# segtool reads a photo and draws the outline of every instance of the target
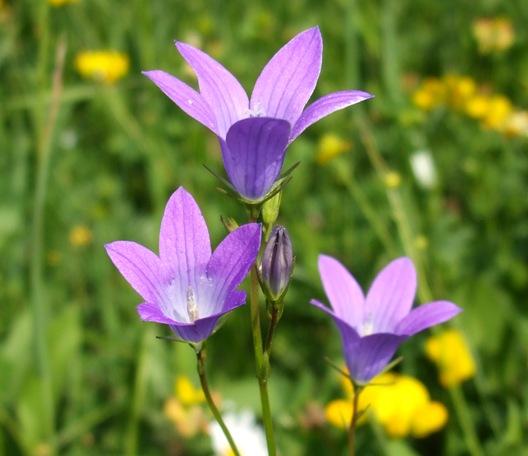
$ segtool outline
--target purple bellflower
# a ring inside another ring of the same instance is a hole
[[[199,92],[173,76],[159,70],[144,72],[165,94],[185,112],[215,133],[220,141],[225,169],[232,186],[241,196],[250,201],[259,201],[265,197],[278,179],[288,145],[309,126],[333,112],[372,97],[369,93],[355,90],[336,92],[323,96],[304,109],[314,90],[320,73],[322,60],[322,38],[318,27],[314,27],[297,35],[277,52],[264,68],[256,82],[250,99],[237,79],[221,64],[202,51],[188,44],[175,42],[177,49],[197,75]]]
[[[413,264],[409,258],[400,258],[393,261],[381,271],[375,279],[366,297],[355,279],[340,262],[329,256],[320,255],[318,265],[323,285],[332,310],[315,299],[310,302],[331,315],[340,331],[345,359],[351,378],[358,383],[367,383],[386,368],[399,345],[413,335],[425,329],[448,320],[462,310],[451,302],[439,301],[428,303],[411,310],[415,296],[417,284],[416,272]]]
[[[261,225],[254,223],[244,225],[230,233],[212,254],[207,226],[196,202],[184,188],[180,187],[169,199],[162,219],[159,241],[159,257],[143,246],[131,241],[118,241],[105,245],[107,252],[117,269],[145,301],[136,308],[142,320],[167,324],[182,340],[193,343],[200,343],[210,336],[218,325],[221,316],[245,303],[246,293],[236,289],[245,277],[259,252],[261,236]]]

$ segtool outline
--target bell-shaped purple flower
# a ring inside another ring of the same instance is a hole
[[[381,271],[375,279],[366,297],[354,278],[341,263],[329,256],[320,255],[318,265],[323,285],[332,310],[315,299],[310,302],[331,315],[340,331],[346,363],[352,379],[360,383],[366,383],[381,372],[387,366],[400,344],[413,335],[425,329],[448,320],[459,313],[461,309],[451,302],[437,301],[423,305],[411,310],[415,296],[417,283],[416,272],[413,264],[409,258],[400,258],[393,261]]]
[[[257,201],[266,196],[278,178],[283,164],[286,149],[291,142],[310,125],[333,112],[372,97],[369,93],[355,90],[336,92],[322,97],[305,108],[314,90],[320,73],[322,60],[322,38],[318,27],[314,27],[299,34],[279,50],[264,68],[257,80],[250,99],[236,78],[218,62],[200,50],[188,44],[176,42],[177,49],[197,75],[199,92],[176,78],[160,70],[144,72],[165,94],[185,112],[211,130],[219,137],[226,171],[232,185],[239,194],[248,200]]]
[[[222,315],[245,303],[246,293],[236,289],[244,279],[259,253],[262,226],[254,223],[245,225],[229,233],[212,254],[208,230],[199,208],[193,197],[181,186],[169,199],[162,220],[159,241],[159,257],[147,248],[132,241],[118,241],[105,245],[108,255],[124,277],[145,301],[136,308],[142,320],[167,324],[183,340],[193,343],[200,343],[213,333]]]

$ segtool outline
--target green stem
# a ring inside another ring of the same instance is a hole
[[[261,403],[262,414],[269,456],[276,456],[276,450],[271,411],[267,386],[270,369],[269,362],[269,352],[264,354],[262,344],[262,338],[260,325],[259,306],[259,283],[257,275],[257,266],[255,265],[251,268],[250,277],[250,306],[252,329],[254,350]]]
[[[271,349],[272,341],[275,331],[277,324],[278,324],[280,311],[279,309],[272,309],[270,319],[266,340],[264,351],[265,355],[269,358],[271,353]]]
[[[44,245],[43,238],[45,207],[50,170],[51,146],[62,93],[62,76],[66,51],[66,42],[62,39],[57,46],[52,85],[52,92],[51,103],[47,113],[47,122],[42,126],[38,124],[42,116],[43,107],[39,106],[36,115],[36,123],[35,128],[38,133],[36,182],[32,218],[32,253],[30,267],[31,298],[34,329],[33,341],[37,372],[40,379],[42,407],[44,415],[45,437],[51,445],[55,424],[54,401],[52,377],[47,346],[47,309],[45,295],[43,259],[44,255]]]
[[[203,344],[202,347],[196,352],[197,358],[197,368],[200,380],[201,386],[210,409],[214,417],[220,426],[225,436],[228,441],[234,456],[241,456],[232,437],[227,427],[224,422],[220,413],[211,395],[208,384],[205,371],[205,348]]]
[[[350,421],[350,426],[348,429],[348,456],[354,456],[356,453],[356,433],[357,421],[359,417],[358,411],[359,401],[359,396],[361,392],[361,388],[354,387],[354,398],[352,404],[352,417]]]

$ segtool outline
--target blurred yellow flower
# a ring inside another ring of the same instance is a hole
[[[504,51],[510,48],[513,44],[515,40],[515,33],[511,21],[505,18],[482,18],[477,20],[473,24],[473,33],[478,45],[479,51],[484,54]]]
[[[126,75],[129,69],[129,57],[124,53],[113,51],[84,51],[77,54],[75,61],[75,69],[85,78],[107,84],[112,84]]]
[[[48,3],[53,6],[60,6],[71,3],[76,3],[79,1],[77,0],[48,0]]]
[[[420,235],[415,238],[414,243],[415,246],[418,250],[423,251],[427,249],[429,245],[429,241],[427,237],[423,235]]]
[[[444,89],[446,93],[447,103],[452,109],[462,109],[465,105],[467,101],[476,91],[476,82],[470,77],[451,74],[446,74],[443,79]]]
[[[440,334],[429,338],[426,343],[425,350],[428,357],[438,366],[440,374],[440,383],[444,386],[454,386],[474,376],[476,369],[475,363],[468,347],[459,331],[452,329]]]
[[[190,379],[186,376],[178,376],[175,382],[175,392],[176,396],[183,405],[189,406],[201,403],[205,401],[205,397],[203,392],[201,388],[195,388]]]
[[[393,189],[398,188],[401,184],[401,178],[400,174],[394,171],[389,171],[385,174],[384,178],[384,182],[387,187],[391,189]]]
[[[439,430],[445,425],[448,416],[446,408],[442,404],[430,400],[429,393],[423,384],[418,380],[408,376],[393,374],[393,377],[381,378],[375,381],[387,385],[378,387],[380,391],[371,406],[372,412],[385,429],[388,434],[393,437],[404,437],[410,434],[419,439]],[[387,380],[392,381],[387,384]]]
[[[336,135],[332,134],[324,134],[319,141],[318,147],[318,151],[316,157],[316,163],[320,165],[324,165],[325,164],[335,157],[343,153],[351,151],[352,146],[351,142],[344,140]]]
[[[421,109],[428,111],[437,107],[445,102],[445,88],[441,81],[436,78],[426,78],[412,96],[412,100],[415,105]]]
[[[175,397],[171,397],[165,402],[164,409],[164,414],[167,419],[173,423],[177,431],[181,436],[190,438],[200,433],[207,434],[208,426],[208,419],[207,415],[202,407],[198,405],[187,407],[183,406]]]
[[[170,397],[165,403],[164,408],[164,414],[174,425],[181,436],[188,437],[192,437],[200,433],[206,433],[208,428],[208,420],[207,415],[202,405],[205,399],[202,390],[194,386],[188,377],[184,376],[178,376],[175,381],[174,388],[174,396]]]
[[[513,107],[509,99],[501,95],[495,95],[489,98],[489,102],[488,111],[486,115],[483,120],[483,125],[488,128],[500,130],[503,124],[508,117],[513,111]]]
[[[481,119],[485,117],[489,110],[490,102],[489,96],[484,95],[480,94],[475,94],[466,101],[465,109],[465,113],[470,117],[477,119]]]
[[[389,372],[376,377],[360,394],[358,407],[360,411],[367,411],[360,418],[358,424],[362,424],[369,414],[383,426],[388,435],[395,437],[405,437],[409,435],[421,438],[439,430],[445,425],[448,417],[447,409],[439,402],[431,401],[427,390],[421,382],[411,377]],[[347,398],[332,401],[325,407],[325,414],[329,423],[337,427],[344,429],[348,428],[351,419],[353,391],[348,380],[344,378]]]
[[[521,136],[528,136],[528,111],[520,110],[516,110],[509,115],[505,120],[502,126],[502,131],[505,135],[510,137]]]
[[[69,233],[69,241],[72,246],[77,247],[83,247],[91,244],[93,238],[91,230],[87,226],[81,225],[77,225],[72,228]]]

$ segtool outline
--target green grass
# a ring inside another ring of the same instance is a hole
[[[327,2],[300,0],[264,2],[168,2],[86,0],[54,9],[42,1],[7,1],[0,15],[0,374],[0,455],[210,455],[207,438],[183,440],[163,415],[163,403],[172,395],[175,376],[182,373],[196,380],[194,355],[188,347],[154,338],[169,333],[165,327],[140,322],[134,306],[141,301],[110,263],[102,244],[119,239],[135,240],[155,250],[162,211],[169,195],[181,184],[194,195],[209,225],[214,246],[225,236],[219,215],[230,215],[243,222],[244,214],[235,202],[215,191],[216,181],[201,164],[223,173],[218,143],[212,134],[173,105],[140,71],[160,68],[187,79],[173,40],[199,39],[200,47],[220,60],[250,89],[261,68],[279,47],[297,33],[318,23],[324,39],[323,68],[315,96],[352,87],[372,92],[377,98],[335,114],[310,128],[289,149],[285,166],[302,161],[284,195],[279,223],[288,227],[297,257],[295,275],[275,341],[270,386],[279,447],[284,455],[345,454],[345,434],[326,425],[307,429],[300,424],[309,402],[322,406],[341,394],[336,373],[323,361],[325,356],[341,360],[339,337],[330,320],[307,304],[312,297],[324,298],[316,267],[318,253],[334,255],[346,264],[366,288],[381,266],[401,254],[411,255],[420,266],[419,300],[450,299],[466,309],[452,324],[466,335],[478,365],[477,377],[448,392],[438,384],[435,367],[424,357],[425,333],[404,345],[402,371],[418,377],[451,412],[447,427],[429,439],[394,442],[368,426],[358,428],[359,455],[528,455],[527,355],[528,339],[528,165],[526,137],[506,138],[457,113],[439,109],[426,116],[412,106],[409,81],[450,72],[464,74],[508,96],[517,107],[528,108],[528,66],[526,58],[528,6],[521,2],[459,2],[334,0]],[[225,398],[258,411],[258,397],[251,354],[248,310],[241,308],[209,342],[208,364],[211,386]],[[129,75],[111,87],[81,79],[72,65],[77,52],[87,49],[113,49],[127,53],[132,61]],[[515,47],[497,56],[481,56],[471,33],[471,22],[480,16],[510,17],[517,34]],[[420,148],[432,152],[440,179],[435,189],[423,190],[415,181],[409,163],[409,156]],[[322,167],[315,162],[319,138],[328,131],[353,142],[353,150]],[[83,247],[70,245],[69,231],[78,224],[91,228],[94,241]],[[397,171],[403,180],[399,189],[387,190],[383,179],[385,170]],[[427,249],[418,251],[414,242],[419,235],[428,239]],[[63,68],[55,62],[62,45],[65,53]],[[60,75],[54,90],[53,71]]]

